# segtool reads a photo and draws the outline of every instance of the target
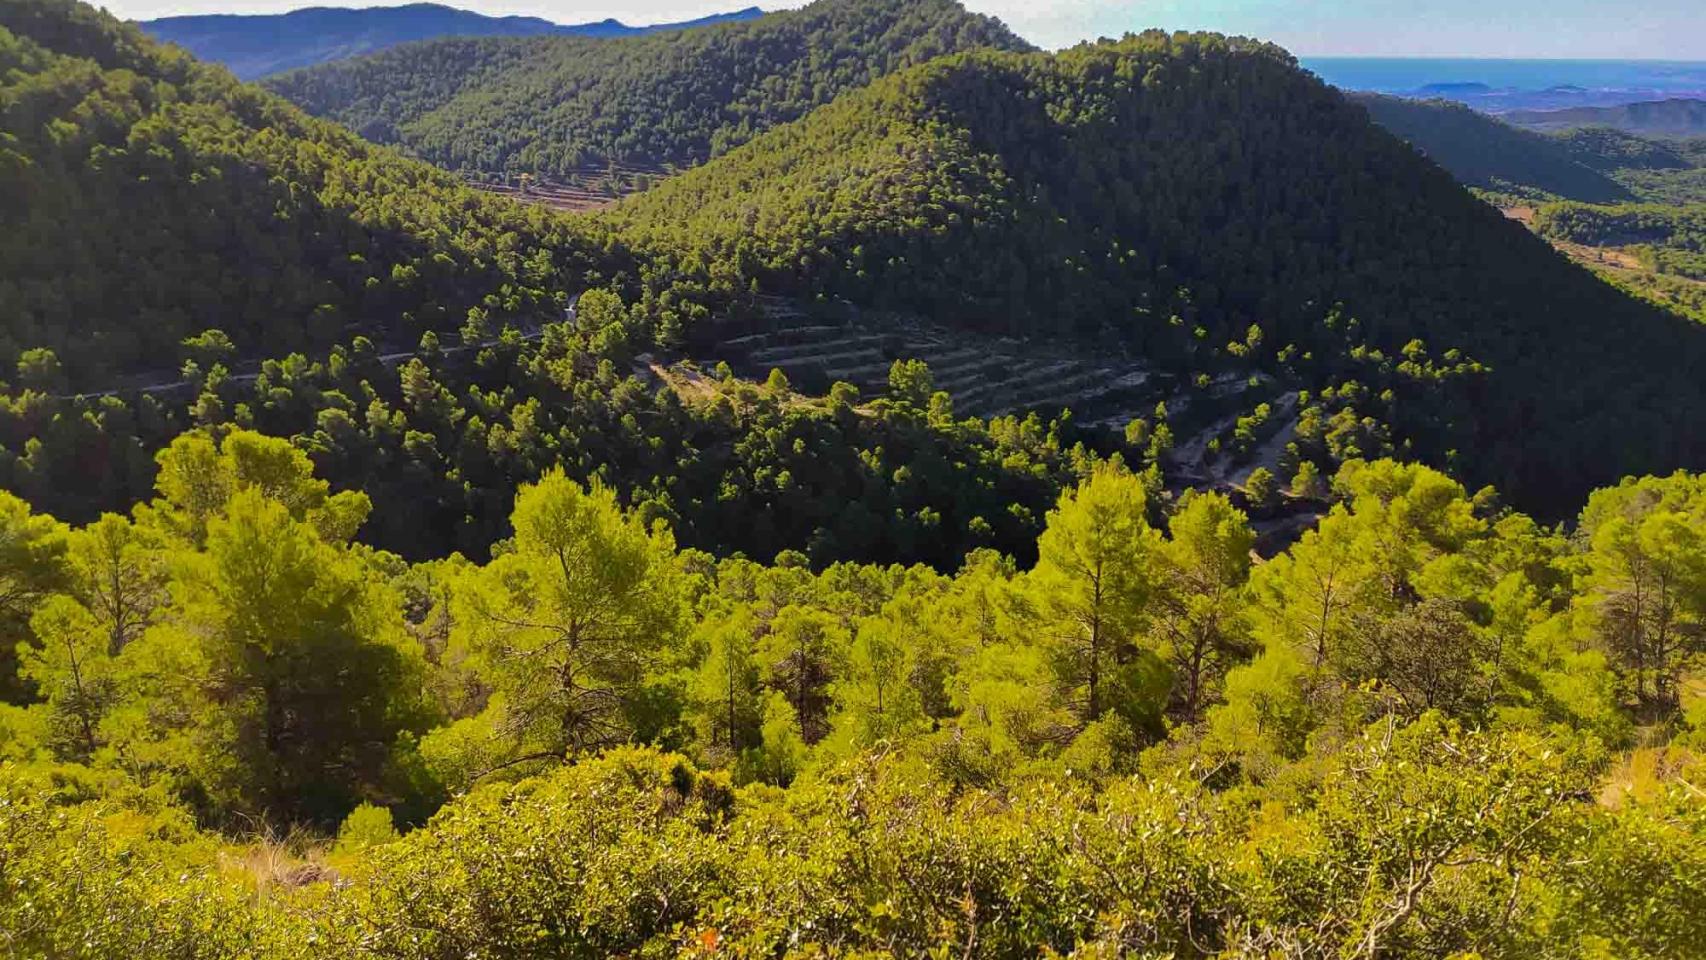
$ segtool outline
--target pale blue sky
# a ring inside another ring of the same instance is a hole
[[[1049,47],[1156,26],[1172,29],[1209,29],[1270,39],[1301,55],[1428,56],[1706,60],[1706,0],[968,0],[967,7],[998,16],[1031,41]],[[684,19],[749,6],[754,0],[440,0],[451,5],[493,14],[527,14],[569,24],[613,17],[635,24]],[[121,16],[138,19],[184,13],[237,12],[279,12],[307,5],[369,6],[374,0],[107,0],[108,9]],[[773,0],[756,0],[764,8],[800,5]]]

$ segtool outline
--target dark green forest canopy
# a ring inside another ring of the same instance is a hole
[[[1344,374],[1372,350],[1394,357],[1420,346],[1434,358],[1468,357],[1491,370],[1449,386],[1428,382],[1398,402],[1420,451],[1547,513],[1621,473],[1696,461],[1706,450],[1695,410],[1704,398],[1697,372],[1706,342],[1696,327],[1607,287],[1480,201],[1274,47],[1220,36],[1148,34],[1047,55],[980,51],[940,59],[877,83],[619,206],[602,219],[625,240],[681,266],[805,295],[835,294],[1003,333],[1107,338],[1200,370],[1255,325],[1266,348],[1257,359],[1321,374]]]
[[[1029,47],[995,19],[969,13],[954,0],[821,0],[798,10],[773,13],[756,20],[649,36],[601,40],[577,38],[461,39],[408,45],[368,56],[289,73],[265,81],[268,87],[319,116],[330,117],[374,140],[402,143],[415,154],[450,169],[561,175],[611,162],[681,166],[699,163],[879,77],[943,54],[983,46],[1022,50]]]
[[[190,425],[260,426],[312,449],[335,484],[387,490],[375,521],[381,543],[416,555],[500,536],[508,493],[555,460],[613,481],[656,515],[679,519],[691,542],[720,550],[814,549],[812,555],[940,560],[967,545],[1023,543],[1035,527],[1035,506],[1071,471],[1070,440],[1045,446],[938,416],[917,432],[898,419],[812,421],[777,403],[774,415],[673,414],[669,393],[633,374],[637,354],[656,345],[715,341],[718,317],[757,289],[900,308],[987,332],[1089,340],[1135,352],[1191,383],[1265,370],[1325,398],[1337,433],[1394,438],[1394,448],[1502,486],[1516,502],[1552,514],[1598,481],[1698,461],[1699,333],[1601,286],[1501,220],[1269,45],[1219,37],[1152,34],[1051,55],[985,51],[940,58],[851,94],[598,220],[568,218],[475,195],[424,165],[360,141],[73,3],[8,4],[8,156],[31,215],[4,239],[11,359],[25,359],[4,424],[8,484],[73,519],[131,504],[153,485],[152,452]],[[610,284],[623,292],[600,325],[535,340],[577,291]],[[720,516],[739,503],[761,504],[792,519],[771,531]],[[1031,519],[1004,515],[997,490],[1017,490]],[[826,509],[857,496],[881,522]],[[112,387],[122,396],[60,401],[54,393]],[[167,394],[135,394],[145,377],[184,385]],[[809,12],[825,19],[873,8],[824,3]],[[1337,445],[1350,455],[1385,452],[1382,442]],[[426,515],[437,539],[416,539]]]
[[[19,371],[0,407],[0,484],[63,516],[86,519],[144,500],[155,481],[153,453],[189,427],[260,426],[295,440],[340,488],[369,490],[379,505],[370,528],[375,542],[414,557],[483,550],[504,535],[512,491],[556,463],[616,485],[650,516],[672,520],[690,545],[769,558],[790,547],[816,558],[925,559],[948,566],[976,545],[1024,553],[1048,501],[1072,470],[1072,451],[1045,422],[1012,423],[1002,433],[929,413],[928,400],[864,413],[725,383],[721,403],[686,407],[637,360],[656,333],[690,326],[708,310],[696,287],[633,269],[616,237],[588,239],[577,220],[465,191],[448,174],[370,145],[76,3],[34,1],[1,6],[8,188],[3,198],[23,215],[0,240],[0,362]],[[560,324],[570,296],[607,281],[630,296],[584,298],[578,328]]]
[[[1603,107],[1580,107],[1567,109],[1515,111],[1508,115],[1509,122],[1533,129],[1561,131],[1587,129],[1610,129],[1646,136],[1671,137],[1697,137],[1706,134],[1706,101],[1688,98],[1670,98]]]
[[[1364,107],[1374,121],[1409,142],[1468,186],[1509,193],[1533,192],[1591,202],[1615,202],[1635,199],[1628,189],[1609,177],[1597,152],[1575,148],[1559,138],[1520,129],[1458,103],[1443,100],[1421,101],[1361,92],[1351,98]]]
[[[1457,103],[1443,100],[1419,101],[1366,93],[1352,93],[1351,98],[1366,108],[1372,119],[1451,172],[1464,185],[1495,194],[1495,198],[1529,201],[1572,200],[1591,203],[1656,202],[1706,202],[1706,141],[1649,138],[1607,127],[1583,127],[1548,134],[1520,128]]]
[[[0,6],[0,270],[0,360],[9,370],[26,349],[55,350],[57,363],[36,364],[44,390],[103,389],[129,382],[170,380],[185,356],[179,342],[209,329],[221,330],[242,357],[281,356],[294,349],[329,347],[357,329],[380,343],[413,346],[425,330],[457,329],[473,305],[538,320],[560,318],[563,300],[592,264],[572,221],[470,192],[446,174],[361,141],[333,124],[308,118],[278,98],[238,83],[223,69],[200,64],[87,6],[54,0],[12,0]]]

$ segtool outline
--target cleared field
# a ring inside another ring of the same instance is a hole
[[[1549,243],[1562,254],[1632,294],[1706,323],[1706,282],[1675,275],[1658,273],[1640,257],[1636,249],[1622,246],[1596,246],[1547,238]],[[1532,227],[1536,211],[1531,207],[1508,207],[1501,210],[1507,217]]]

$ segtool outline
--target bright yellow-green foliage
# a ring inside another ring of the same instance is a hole
[[[517,497],[513,537],[484,566],[456,558],[413,566],[350,539],[364,505],[326,490],[285,442],[236,431],[217,441],[191,434],[164,453],[157,501],[73,531],[16,509],[6,582],[39,584],[15,602],[28,625],[18,654],[30,696],[0,713],[0,947],[17,957],[379,957],[900,954],[1442,957],[1456,955],[1668,958],[1706,933],[1706,770],[1698,755],[1706,634],[1706,481],[1687,475],[1637,480],[1594,494],[1572,535],[1544,528],[1428,468],[1354,460],[1335,478],[1332,512],[1284,554],[1256,563],[1246,517],[1214,492],[1167,500],[1116,463],[1100,465],[1049,514],[1033,570],[978,552],[958,572],[838,564],[814,573],[797,554],[767,565],[676,550],[668,530],[553,472]],[[291,840],[253,836],[292,824],[308,830]]]
[[[32,795],[13,769],[0,808],[0,857],[12,895],[0,905],[0,934],[13,957],[389,957],[819,956],[828,953],[1018,957],[1049,951],[1087,956],[1520,956],[1674,957],[1701,932],[1704,809],[1680,782],[1610,811],[1583,800],[1594,752],[1525,734],[1475,734],[1433,717],[1400,729],[1381,723],[1357,734],[1283,791],[1215,790],[1180,772],[1103,784],[1029,780],[995,792],[951,787],[923,766],[892,754],[850,761],[790,789],[737,788],[677,757],[628,748],[519,784],[479,789],[403,840],[371,847],[335,890],[320,883],[254,900],[213,865],[212,851],[172,820],[97,803],[58,808]]]
[[[446,781],[460,787],[507,767],[551,761],[624,741],[634,727],[635,702],[651,677],[667,667],[680,637],[684,610],[672,538],[661,522],[650,532],[637,517],[623,515],[610,492],[596,486],[588,493],[555,470],[517,495],[513,544],[456,593],[449,656],[459,659],[491,694],[485,710],[424,741],[422,747]]]
[[[1113,444],[1101,429],[1021,422],[987,429],[953,421],[951,404],[900,392],[922,416],[869,415],[843,389],[829,406],[755,402],[726,382],[727,403],[694,404],[708,380],[663,391],[649,366],[756,321],[751,293],[796,293],[810,312],[898,305],[946,325],[1088,339],[1157,368],[1141,391],[1191,383],[1191,416],[1210,417],[1228,377],[1306,396],[1280,482],[1310,459],[1328,473],[1343,459],[1402,454],[1490,483],[1549,520],[1568,515],[1590,488],[1625,475],[1701,464],[1700,332],[1635,304],[1561,264],[1268,45],[1236,38],[1152,33],[1049,55],[1017,52],[1001,27],[942,0],[831,0],[748,24],[643,38],[646,61],[614,73],[570,55],[559,65],[597,88],[564,121],[624,150],[651,139],[727,153],[593,222],[472,195],[442,173],[352,138],[72,0],[18,0],[0,7],[3,121],[0,204],[27,195],[0,238],[0,368],[17,371],[0,400],[0,483],[38,508],[78,522],[131,507],[154,488],[153,455],[187,428],[233,425],[291,438],[338,488],[366,490],[376,503],[368,541],[418,560],[454,550],[477,556],[504,536],[515,489],[559,465],[576,481],[601,480],[695,548],[767,558],[797,548],[813,559],[954,563],[970,548],[993,547],[1028,560],[1047,504],[1080,472],[1068,452],[1079,438]],[[1285,418],[1261,406],[1234,429],[1240,453]],[[1157,421],[1138,431],[1155,457],[1191,428]],[[524,106],[568,89],[536,76],[509,89]],[[564,142],[523,118],[510,132],[552,150]],[[422,67],[426,84],[457,71],[454,58]],[[570,296],[583,292],[576,325],[558,323]]]

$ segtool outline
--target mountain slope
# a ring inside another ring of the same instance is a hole
[[[1411,392],[1395,400],[1406,433],[1423,452],[1534,503],[1558,502],[1607,477],[1699,461],[1705,449],[1697,412],[1706,398],[1694,370],[1706,357],[1706,333],[1611,290],[1478,201],[1277,49],[1241,40],[1153,33],[1050,55],[982,52],[941,59],[880,82],[618,207],[602,221],[631,241],[694,269],[801,295],[838,295],[1012,334],[1102,336],[1197,372],[1252,355],[1315,386],[1365,377],[1369,351],[1410,358],[1396,370]],[[1425,361],[1429,355],[1457,365],[1458,350],[1492,369],[1486,374],[1442,382]]]
[[[1050,426],[940,421],[920,403],[833,404],[655,361],[651,330],[678,328],[717,305],[687,284],[647,276],[610,237],[584,238],[580,221],[466,191],[449,175],[363,142],[83,4],[62,0],[0,2],[0,344],[0,458],[0,488],[69,520],[125,510],[152,495],[160,451],[189,429],[253,428],[291,439],[336,487],[370,496],[369,543],[418,557],[477,550],[506,535],[514,490],[559,466],[583,482],[597,478],[697,548],[762,557],[797,548],[822,563],[851,558],[957,566],[967,550],[984,545],[1024,556],[1049,506],[1085,457]]]
[[[1026,45],[997,21],[968,13],[953,0],[821,0],[804,8],[701,29],[597,42],[576,38],[453,40],[411,45],[272,78],[266,85],[314,114],[330,118],[381,142],[397,142],[425,159],[452,169],[567,176],[586,166],[613,162],[681,166],[699,163],[878,77],[943,54],[980,46],[1020,49]]]
[[[627,36],[753,18],[762,14],[756,7],[683,22],[634,27],[612,19],[591,23],[563,25],[539,18],[514,16],[493,17],[432,3],[418,3],[395,7],[355,8],[311,7],[280,14],[252,15],[186,15],[139,22],[143,30],[156,39],[182,46],[201,60],[222,63],[244,80],[373,52],[404,43],[446,37],[577,35],[593,37]]]
[[[8,371],[27,349],[46,347],[58,356],[33,360],[33,375],[43,389],[107,388],[122,374],[173,378],[185,355],[179,341],[212,328],[226,333],[240,357],[277,356],[364,333],[381,343],[416,344],[424,329],[455,329],[472,306],[491,303],[517,314],[556,316],[575,242],[564,220],[474,194],[446,174],[369,144],[169,47],[149,42],[139,30],[69,0],[12,0],[0,6],[0,215],[0,359]]]
[[[1584,164],[1559,140],[1515,127],[1457,103],[1442,100],[1420,101],[1373,94],[1352,94],[1353,99],[1367,109],[1371,118],[1453,173],[1464,185],[1506,192],[1536,191],[1586,202],[1618,202],[1632,200],[1634,195],[1600,170]]]
[[[1706,135],[1706,101],[1691,99],[1670,99],[1635,103],[1612,107],[1584,107],[1545,111],[1514,111],[1504,115],[1505,121],[1519,126],[1545,131],[1559,131],[1590,127],[1607,127],[1636,135],[1675,137],[1694,137]]]

